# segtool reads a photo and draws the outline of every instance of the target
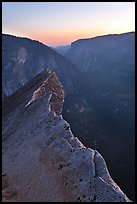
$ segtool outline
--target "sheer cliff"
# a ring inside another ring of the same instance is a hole
[[[72,93],[76,91],[76,86],[75,79],[79,74],[77,73],[77,69],[70,61],[59,54],[55,51],[51,49],[47,46],[37,41],[26,38],[21,37],[17,37],[10,35],[3,34],[2,37],[2,88],[3,94],[7,95],[7,96],[11,95],[18,89],[25,84],[34,77],[45,70],[45,67],[52,67],[52,68],[58,75],[64,87],[66,95],[70,93]],[[77,79],[78,81],[78,76]]]
[[[86,91],[81,90],[80,94],[82,99],[77,100],[72,97],[75,101],[73,107],[71,99],[69,107],[67,101],[65,101],[64,106],[66,110],[65,116],[70,124],[75,135],[78,135],[80,140],[86,145],[94,149],[93,141],[95,141],[98,149],[106,159],[109,168],[113,177],[128,196],[133,200],[135,199],[135,32],[110,35],[100,36],[93,38],[83,39],[77,40],[71,44],[71,48],[66,55],[78,68],[82,72],[86,82],[83,86],[86,85]],[[110,152],[110,147],[114,150]],[[118,162],[119,164],[115,169]],[[65,104],[67,102],[67,108]]]
[[[55,72],[43,72],[25,85],[7,99],[3,105],[3,125],[2,164],[2,182],[3,202],[11,201],[22,202],[20,201],[29,202],[47,202],[45,201],[54,202],[84,202],[131,202],[112,179],[109,173],[104,159],[97,150],[87,148],[72,134],[70,126],[61,116],[64,99],[64,89]]]
[[[65,56],[78,66],[78,68],[84,72],[90,72],[90,76],[91,75],[95,72],[99,71],[102,72],[107,69],[107,72],[113,75],[116,71],[127,72],[133,71],[135,63],[135,32],[128,32],[130,33],[117,34],[113,34],[109,35],[99,36],[92,38],[83,39],[75,40],[77,41],[71,43],[71,47],[68,51]]]

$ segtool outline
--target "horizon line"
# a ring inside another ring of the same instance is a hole
[[[135,33],[135,31],[127,31],[129,32],[115,33],[111,34],[113,33],[111,33],[99,35],[88,37],[83,38],[79,38],[67,44],[63,44],[65,43],[61,44],[61,43],[57,45],[49,44],[48,42],[47,44],[37,39],[35,39],[25,36],[16,35],[9,33],[2,33],[2,35],[9,35],[14,37],[25,38],[31,40],[36,41],[45,45],[49,47],[58,48],[56,47],[62,46],[66,46],[70,45],[75,42],[80,40],[84,40],[93,39],[91,38],[95,39],[94,38],[106,36],[111,35],[118,35],[130,33]]]

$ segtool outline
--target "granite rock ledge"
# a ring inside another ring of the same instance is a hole
[[[55,73],[52,71],[44,82],[32,95],[31,99],[24,109],[24,103],[19,105],[21,106],[15,109],[3,118],[3,128],[2,171],[3,187],[2,191],[3,195],[3,202],[58,202],[127,202],[131,202],[112,179],[109,173],[104,159],[99,152],[90,148],[86,148],[72,133],[69,124],[63,119],[61,114],[64,98],[64,90]]]

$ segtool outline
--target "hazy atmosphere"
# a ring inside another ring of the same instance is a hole
[[[12,34],[16,36],[22,36],[37,40],[51,46],[64,45],[69,44],[77,39],[84,38],[94,37],[95,36],[109,34],[115,34],[128,32],[135,31],[135,2],[39,2],[2,2],[2,32],[8,34]]]

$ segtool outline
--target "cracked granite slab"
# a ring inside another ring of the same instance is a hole
[[[3,117],[3,132],[2,167],[2,178],[3,186],[2,190],[3,196],[3,202],[85,202],[131,202],[114,181],[111,177],[109,173],[104,159],[99,152],[90,148],[86,148],[72,133],[69,124],[63,119],[61,114],[64,98],[63,88],[55,73],[52,73],[52,78],[50,74],[40,87],[38,87],[34,93],[30,91],[31,95],[24,100],[15,108]],[[40,91],[44,89],[44,93]],[[55,87],[59,87],[56,90]]]

